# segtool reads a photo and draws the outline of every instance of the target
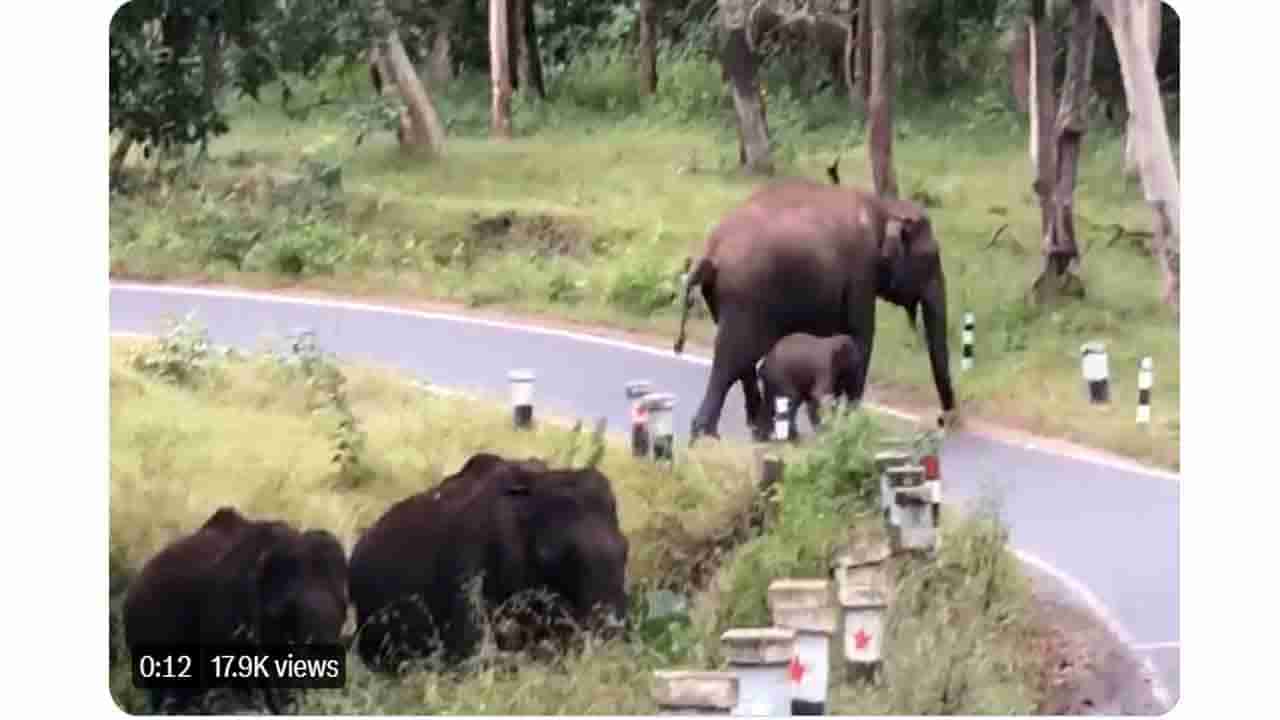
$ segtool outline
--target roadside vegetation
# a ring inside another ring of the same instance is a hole
[[[396,500],[429,487],[481,449],[575,465],[594,462],[611,478],[632,550],[628,569],[635,631],[629,639],[590,645],[553,658],[510,657],[488,647],[460,674],[442,674],[429,667],[397,680],[369,674],[354,653],[349,657],[347,689],[308,692],[297,709],[308,714],[652,714],[648,680],[654,668],[718,668],[717,637],[728,627],[769,624],[764,595],[769,581],[786,575],[825,576],[833,552],[853,537],[878,533],[879,517],[872,507],[870,453],[882,429],[865,415],[846,414],[811,448],[791,450],[785,482],[766,500],[756,500],[749,449],[728,444],[703,446],[680,456],[672,469],[633,460],[624,442],[609,436],[602,445],[560,423],[544,423],[532,432],[516,432],[503,407],[434,394],[385,369],[339,365],[322,350],[323,338],[283,338],[261,352],[241,353],[220,348],[188,319],[155,340],[112,340],[110,382],[111,441],[110,560],[112,627],[111,694],[126,712],[143,711],[145,697],[131,687],[127,659],[119,643],[118,606],[132,574],[166,542],[200,524],[217,506],[234,505],[252,517],[279,517],[301,527],[328,527],[350,548],[358,534]],[[900,580],[887,646],[887,686],[833,688],[832,712],[1010,714],[1036,711],[1051,662],[1039,643],[1046,631],[1032,619],[1030,593],[992,512],[945,517],[947,540],[935,562],[904,561],[894,570]]]
[[[111,273],[115,278],[222,283],[263,288],[303,288],[403,302],[441,301],[467,307],[638,331],[658,346],[669,347],[679,319],[677,298],[684,259],[699,255],[709,227],[765,180],[740,173],[729,99],[716,66],[696,57],[665,60],[663,82],[652,97],[636,96],[629,58],[617,51],[583,53],[557,77],[549,100],[514,102],[515,139],[498,144],[486,137],[488,86],[482,76],[463,76],[435,94],[452,133],[447,157],[428,161],[402,152],[391,133],[371,130],[345,110],[320,107],[303,122],[286,116],[266,89],[263,105],[246,100],[230,104],[231,131],[211,142],[207,160],[170,180],[136,152],[125,166],[134,191],[112,196],[110,225]],[[1024,299],[1043,262],[1039,248],[1039,214],[1026,147],[1026,123],[995,88],[943,100],[908,96],[901,101],[895,154],[902,193],[930,207],[947,271],[953,373],[964,414],[1099,447],[1176,469],[1180,434],[1178,329],[1161,300],[1159,278],[1140,238],[1116,235],[1115,226],[1141,230],[1149,220],[1139,187],[1123,178],[1123,134],[1101,123],[1090,132],[1080,163],[1076,208],[1086,298],[1050,307],[1032,306]],[[820,179],[836,157],[843,184],[871,185],[864,126],[841,99],[829,94],[794,99],[783,76],[766,68],[764,82],[780,173]],[[912,337],[903,314],[881,303],[871,375],[874,397],[928,413],[938,408],[922,340]],[[1080,372],[1080,345],[1093,339],[1107,342],[1114,403],[1104,410],[1089,405]],[[374,101],[364,67],[324,75],[309,92]],[[1154,359],[1153,423],[1148,429],[1134,425],[1138,361],[1145,355]],[[965,311],[976,314],[976,369],[959,373],[960,327]],[[691,340],[708,347],[715,330],[699,297]]]

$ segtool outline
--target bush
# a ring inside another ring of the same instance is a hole
[[[225,349],[215,348],[210,342],[206,329],[194,320],[194,313],[190,313],[182,319],[169,322],[169,329],[156,340],[155,344],[136,353],[132,361],[134,368],[143,373],[185,388],[202,386],[216,374],[218,362],[230,352]]]

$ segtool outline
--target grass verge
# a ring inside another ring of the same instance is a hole
[[[167,541],[201,523],[218,506],[232,503],[251,516],[277,516],[300,526],[330,528],[348,546],[393,501],[432,485],[480,449],[580,463],[582,448],[567,429],[546,422],[534,432],[515,432],[503,409],[426,393],[385,370],[335,366],[317,346],[303,342],[272,354],[220,354],[197,328],[181,324],[159,341],[111,341],[111,486],[109,553],[112,607],[118,604],[133,572]],[[727,627],[769,623],[764,600],[768,581],[785,575],[824,576],[832,552],[854,532],[879,523],[869,506],[871,479],[868,451],[880,431],[867,416],[853,415],[839,421],[806,455],[793,454],[767,533],[752,533],[748,526],[754,491],[748,451],[728,444],[691,450],[671,471],[633,460],[624,443],[608,442],[599,465],[615,485],[623,528],[633,542],[628,574],[639,622],[630,640],[593,645],[553,659],[509,658],[486,650],[462,676],[423,671],[396,680],[372,674],[352,655],[345,690],[308,692],[298,709],[307,714],[653,714],[649,674],[660,667],[718,667],[717,637]],[[1036,629],[1025,619],[1029,598],[995,525],[972,517],[953,526],[938,564],[904,564],[895,630],[886,647],[892,677],[943,672],[955,680],[948,707],[967,713],[1033,712],[1043,659],[1028,643]],[[917,714],[934,707],[914,680],[876,688],[836,688],[832,707],[837,713],[872,708]],[[114,649],[110,679],[113,696],[125,711],[142,712],[143,696],[130,686],[127,660]],[[658,596],[670,607],[656,611]]]

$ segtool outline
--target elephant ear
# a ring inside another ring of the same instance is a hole
[[[886,243],[881,255],[891,256],[899,250],[910,251],[914,240],[921,234],[921,230],[928,226],[928,218],[923,207],[914,202],[892,198],[882,198],[881,203],[886,215]]]

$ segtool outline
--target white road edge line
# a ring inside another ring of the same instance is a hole
[[[1013,551],[1020,561],[1052,577],[1076,594],[1116,637],[1134,653],[1151,682],[1152,695],[1165,711],[1171,709],[1171,694],[1154,663],[1141,653],[1162,649],[1180,648],[1180,642],[1171,642],[1138,644],[1133,641],[1132,636],[1114,616],[1106,605],[1083,583],[1064,571],[1031,553],[1015,547]],[[470,399],[480,399],[477,395],[414,380],[410,383],[429,393],[446,397],[460,397]],[[134,338],[146,338],[155,336],[144,333],[124,331],[112,331],[109,335]]]
[[[710,366],[710,358],[691,354],[680,354],[627,341],[557,328],[449,313],[418,310],[371,303],[336,299],[312,298],[239,290],[210,289],[176,285],[160,285],[110,282],[110,288],[133,292],[247,299],[260,302],[337,308],[413,317],[561,337],[577,341],[624,349],[670,359],[681,360],[695,365]],[[1029,447],[1025,444],[984,436],[991,441],[1040,453],[1108,467],[1180,483],[1180,475],[1139,464],[1086,453],[1066,453],[1052,448]],[[865,408],[905,420],[919,422],[919,416],[875,403],[865,402]]]
[[[1149,657],[1143,654],[1142,647],[1149,647],[1136,644],[1131,634],[1113,615],[1109,609],[1084,583],[1033,554],[1019,548],[1014,548],[1013,553],[1024,563],[1052,577],[1076,594],[1118,639],[1133,653],[1147,675],[1150,682],[1152,695],[1162,706],[1162,710],[1166,712],[1172,708],[1172,696],[1159,671]]]

